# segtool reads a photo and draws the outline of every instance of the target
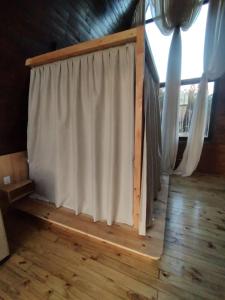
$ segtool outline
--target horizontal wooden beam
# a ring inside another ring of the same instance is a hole
[[[117,33],[110,35],[97,39],[73,45],[65,48],[50,52],[30,58],[26,59],[25,65],[31,67],[32,67],[49,63],[75,56],[89,53],[95,51],[117,46],[130,42],[136,41],[137,32],[137,28],[133,28],[128,30]]]

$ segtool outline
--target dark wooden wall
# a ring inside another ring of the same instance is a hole
[[[225,174],[225,74],[216,84],[214,109],[212,117],[212,122],[211,135],[208,141],[205,142],[201,159],[198,167],[198,171],[208,173]]]
[[[205,173],[216,174],[225,174],[225,75],[216,82],[215,90],[215,94],[213,100],[213,109],[211,119],[211,123],[210,134],[209,139],[204,142],[203,150],[199,164],[197,168],[197,171]],[[185,142],[180,142],[179,145],[178,157],[178,161],[180,161],[185,146]]]
[[[29,69],[25,68],[24,63],[26,58],[70,45],[116,32],[129,28],[131,20],[137,0],[27,0],[13,0],[1,2],[0,18],[1,22],[0,31],[0,124],[0,155],[27,149],[26,148],[27,105],[29,82]]]

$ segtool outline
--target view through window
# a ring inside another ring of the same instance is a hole
[[[188,84],[182,84],[180,92],[179,123],[179,137],[187,137],[188,131],[190,127],[190,122],[193,110],[193,104],[196,99],[198,90],[198,84],[202,75],[203,68],[204,43],[206,22],[208,10],[208,4],[203,5],[199,15],[194,24],[186,31],[181,31],[182,45],[182,57],[181,80],[188,80]],[[164,36],[159,30],[155,23],[153,22],[146,24],[146,30],[149,41],[161,83],[164,83],[166,79],[166,74],[168,57],[172,34],[168,36]],[[212,103],[212,98],[214,91],[214,82],[209,82],[208,88],[209,86],[207,119],[205,133],[205,137],[208,136]],[[160,105],[162,109],[162,104],[165,88],[163,87],[160,91]],[[146,20],[152,18],[151,13],[149,8],[146,14]]]

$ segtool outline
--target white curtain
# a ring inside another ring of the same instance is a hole
[[[178,138],[178,116],[179,98],[181,74],[181,41],[180,28],[183,30],[188,30],[195,20],[200,10],[203,0],[182,0],[184,1],[176,0],[150,0],[150,6],[153,17],[162,34],[167,35],[173,32],[173,36],[170,49],[166,80],[166,89],[163,103],[162,122],[162,169],[163,173],[170,174],[172,173],[175,165],[177,153],[179,136]]]
[[[102,219],[106,220],[109,225],[116,221],[132,225],[133,221],[132,213],[133,205],[133,165],[134,131],[134,56],[135,45],[131,43],[126,45],[105,50],[33,68],[31,73],[29,101],[28,140],[28,152],[30,176],[35,182],[37,193],[59,206],[64,206],[72,209],[77,213],[84,213],[92,216],[94,221]]]
[[[204,140],[205,128],[207,112],[208,82],[208,80],[215,80],[222,76],[225,72],[225,32],[224,34],[225,26],[225,0],[211,0],[209,4],[208,16],[207,20],[204,53],[204,72],[202,76],[196,101],[195,100],[191,124],[189,131],[187,143],[182,160],[175,173],[185,176],[190,176],[196,168],[200,159]]]
[[[149,0],[152,17],[155,18],[155,21],[162,34],[166,35],[170,35],[174,31],[175,27],[181,27],[184,31],[188,30],[193,23],[196,19],[199,13],[202,3],[203,5],[203,0]]]
[[[165,94],[163,103],[162,118],[162,169],[163,173],[171,173],[174,168],[176,160],[178,145],[179,138],[178,133],[178,124],[179,102],[180,83],[181,77],[181,41],[180,28],[175,28],[174,32],[169,53],[168,65],[167,69],[166,84]]]

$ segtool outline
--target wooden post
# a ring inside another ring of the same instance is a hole
[[[136,78],[135,101],[135,130],[134,153],[134,182],[133,217],[133,225],[135,230],[138,230],[139,227],[140,213],[141,184],[142,162],[142,142],[143,104],[143,93],[144,71],[144,63],[145,55],[144,50],[145,46],[144,41],[144,26],[139,26],[141,27],[137,27],[136,48],[135,58],[136,64]]]

